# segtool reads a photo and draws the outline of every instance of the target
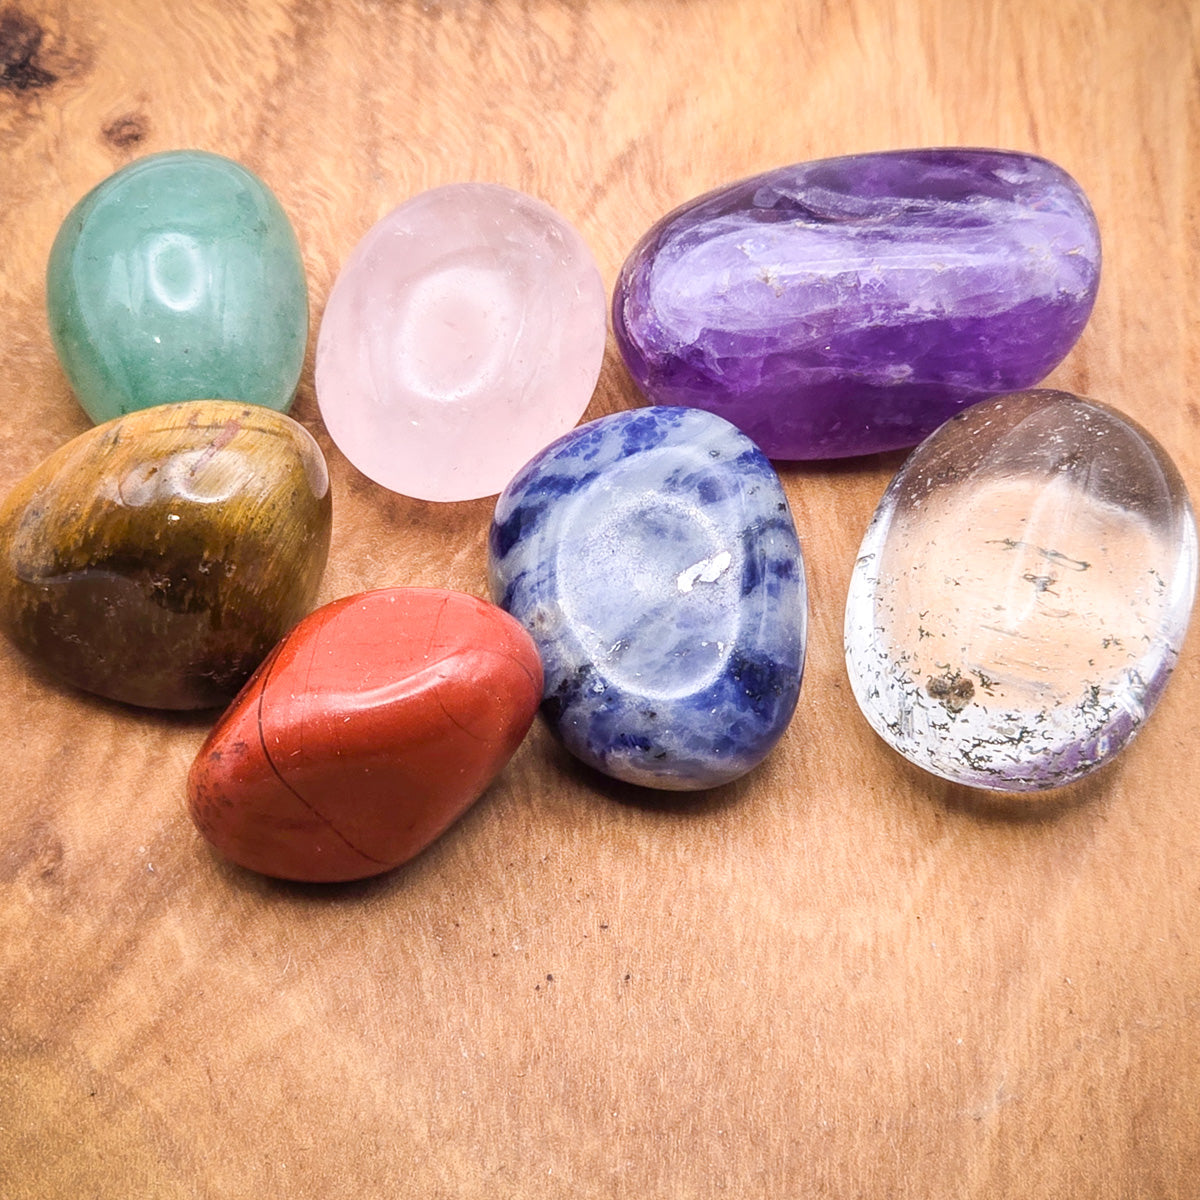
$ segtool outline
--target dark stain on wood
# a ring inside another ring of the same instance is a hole
[[[144,140],[149,131],[148,121],[142,114],[131,112],[117,117],[103,126],[101,133],[104,141],[115,148],[122,150],[132,148]]]
[[[64,844],[54,828],[47,821],[35,821],[16,842],[8,846],[0,856],[0,882],[11,884],[22,878],[34,886],[52,884],[65,856]]]
[[[42,67],[35,61],[41,48],[45,30],[35,21],[15,8],[0,10],[0,89],[19,92],[48,87],[57,81],[58,76]]]

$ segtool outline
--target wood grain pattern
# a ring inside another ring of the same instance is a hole
[[[752,777],[690,803],[644,796],[573,767],[539,727],[476,809],[412,865],[378,882],[333,890],[273,885],[214,860],[183,813],[183,782],[208,720],[146,715],[64,691],[0,648],[0,1196],[201,1197],[1194,1197],[1200,1184],[1200,1056],[1198,648],[1194,629],[1160,710],[1125,756],[1058,802],[995,804],[924,776],[887,751],[856,712],[840,657],[842,603],[860,535],[900,455],[783,472],[809,563],[812,615],[809,662],[797,716],[779,749]],[[340,262],[371,222],[415,190],[474,177],[526,189],[561,209],[593,247],[608,285],[638,233],[671,206],[711,186],[785,162],[861,150],[940,143],[993,145],[1044,153],[1077,177],[1096,207],[1107,255],[1099,302],[1082,342],[1049,382],[1119,405],[1170,447],[1194,495],[1200,495],[1200,11],[1192,0],[590,0],[268,0],[163,4],[146,0],[0,0],[0,490],[85,426],[53,357],[42,311],[44,264],[59,221],[90,185],[140,153],[189,145],[238,157],[274,187],[301,236],[316,322]],[[423,584],[483,593],[487,501],[439,506],[382,494],[331,447],[314,405],[310,351],[295,412],[328,452],[335,498],[333,545],[321,601],[374,585]],[[634,389],[610,350],[590,415],[636,403]]]

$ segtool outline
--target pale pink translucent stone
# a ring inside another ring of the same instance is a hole
[[[360,471],[386,488],[416,498],[443,502],[495,495],[536,452],[574,426],[588,404],[598,378],[606,337],[606,295],[595,261],[579,234],[545,203],[502,186],[472,183],[443,186],[416,196],[379,221],[356,246],[336,281],[322,320],[316,358],[316,387],[322,417],[334,442]]]

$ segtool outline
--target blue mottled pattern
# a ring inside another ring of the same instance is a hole
[[[637,784],[670,789],[706,788],[733,780],[756,765],[783,734],[797,702],[805,647],[806,592],[801,549],[779,479],[759,448],[722,418],[697,409],[655,407],[612,415],[585,425],[553,443],[520,471],[499,499],[489,539],[489,573],[493,599],[527,627],[541,651],[545,670],[544,715],[571,752],[600,771]]]

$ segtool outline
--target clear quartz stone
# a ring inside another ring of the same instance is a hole
[[[1162,693],[1184,638],[1196,589],[1197,537],[1194,516],[1178,470],[1148,433],[1110,407],[1063,392],[1040,390],[1009,395],[971,407],[946,423],[913,452],[886,492],[868,530],[851,578],[845,621],[846,662],[855,697],[872,727],[910,762],[959,784],[1004,791],[1032,791],[1065,785],[1106,762],[1134,736]]]

